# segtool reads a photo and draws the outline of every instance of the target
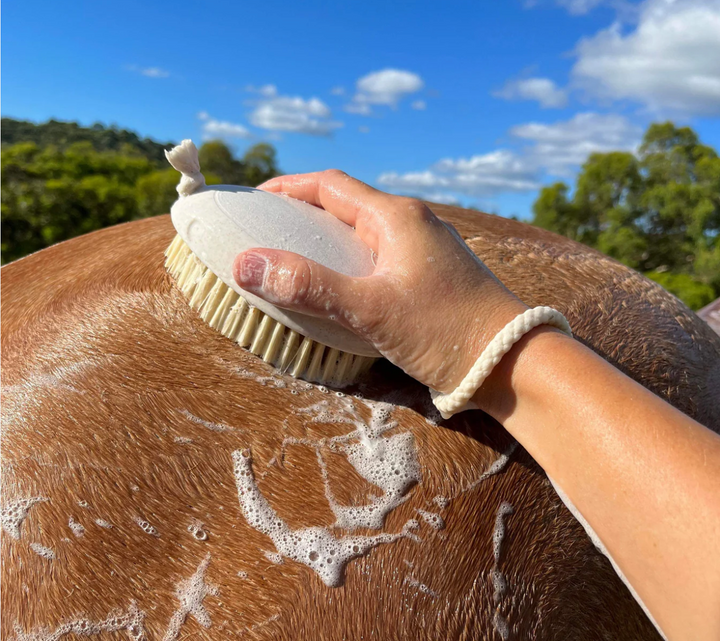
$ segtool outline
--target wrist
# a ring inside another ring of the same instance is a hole
[[[533,329],[520,339],[493,369],[483,384],[476,392],[471,400],[479,408],[504,425],[514,413],[519,403],[535,402],[541,404],[545,398],[542,389],[544,382],[543,370],[550,360],[556,357],[559,351],[570,345],[576,344],[575,340],[555,327],[542,325]]]
[[[460,317],[466,319],[461,327],[455,331],[452,335],[463,335],[463,340],[459,343],[467,345],[466,349],[461,351],[462,356],[452,361],[452,368],[446,372],[440,384],[430,384],[432,388],[445,393],[450,393],[458,387],[491,341],[508,323],[529,309],[522,301],[509,292],[504,291],[493,297],[486,295],[483,300],[471,303]],[[491,309],[493,313],[483,318],[477,311]]]

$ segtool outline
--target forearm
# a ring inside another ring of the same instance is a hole
[[[473,400],[511,432],[565,492],[598,535],[669,639],[716,639],[720,629],[720,438],[632,381],[581,344],[553,330],[539,329],[526,336],[500,363]]]
[[[717,488],[720,484],[720,439],[631,381],[580,344],[552,330],[537,328],[505,355],[473,400],[505,425],[547,471],[591,524],[625,575],[671,639],[720,637],[720,522]],[[351,278],[294,254],[258,248],[238,256],[234,274],[240,286],[286,309],[339,321],[410,375],[436,391],[453,392],[490,338],[526,308],[480,261],[452,228],[439,220],[426,205],[416,200],[384,194],[337,171],[278,178],[262,186],[324,208],[352,227],[378,257],[371,277]],[[470,349],[461,349],[462,337]]]

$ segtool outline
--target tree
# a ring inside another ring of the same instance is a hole
[[[649,276],[696,308],[703,306],[720,294],[720,251],[717,244],[720,231],[720,159],[712,148],[701,143],[693,130],[687,127],[679,128],[668,122],[649,126],[636,156],[626,152],[595,153],[589,157],[578,176],[572,199],[568,198],[569,188],[565,183],[556,183],[543,189],[534,205],[534,224],[557,232],[594,247]]]
[[[264,143],[256,144],[248,149],[241,160],[235,159],[229,147],[223,142],[219,140],[213,140],[204,143],[199,150],[199,160],[203,173],[209,172],[218,176],[222,184],[256,186],[279,174],[276,162],[276,151],[271,145]]]
[[[249,148],[243,157],[243,161],[245,165],[245,175],[248,185],[256,186],[280,174],[277,165],[275,148],[266,143],[259,143]]]
[[[3,118],[2,181],[2,262],[11,261],[60,241],[103,227],[144,217],[167,213],[177,197],[176,187],[180,176],[165,160],[163,146],[147,139],[141,140],[132,132],[96,125],[89,129],[80,127],[75,123],[60,123],[53,121],[40,125]],[[219,140],[203,144],[199,151],[203,174],[208,185],[221,183],[253,186],[277,174],[275,151],[270,145],[260,144],[250,148],[241,161],[236,159],[226,144]]]
[[[138,209],[140,217],[148,217],[169,212],[172,205],[178,198],[177,189],[181,174],[171,167],[167,169],[154,171],[139,178],[136,184],[136,194]],[[219,176],[208,171],[202,171],[207,185],[220,184],[224,182]]]
[[[243,162],[235,159],[229,147],[223,142],[219,140],[213,140],[204,143],[199,150],[199,160],[201,169],[203,174],[210,173],[219,177],[221,184],[238,185],[247,185],[245,167]]]
[[[534,224],[561,234],[575,240],[581,240],[582,232],[578,209],[567,197],[569,187],[560,181],[550,186],[543,188],[533,207],[534,215]]]
[[[112,152],[96,152],[89,142],[73,144],[63,151],[51,146],[41,150],[35,143],[21,143],[4,149],[2,155],[2,257],[4,262],[18,258],[59,241],[107,226],[139,217],[136,199],[135,184],[139,177],[153,170],[153,164],[144,157],[126,156]]]
[[[171,143],[162,144],[148,138],[141,139],[136,133],[115,126],[107,127],[98,122],[88,128],[82,127],[76,122],[64,122],[53,120],[40,124],[5,117],[2,118],[0,134],[3,147],[23,142],[34,142],[40,149],[51,145],[62,150],[77,142],[89,142],[95,150],[120,152],[126,155],[141,155],[160,167],[165,165],[164,149],[169,147]]]

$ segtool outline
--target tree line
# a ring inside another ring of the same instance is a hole
[[[701,143],[694,130],[668,123],[650,125],[637,152],[592,153],[578,175],[573,189],[561,181],[542,189],[533,207],[533,223],[591,246],[652,278],[696,310],[720,296],[720,159],[714,149]],[[9,262],[55,243],[106,226],[168,212],[177,195],[178,172],[168,166],[163,153],[172,143],[160,143],[123,129],[96,124],[90,127],[54,120],[41,124],[2,118],[2,262]],[[208,184],[230,184],[255,186],[279,173],[274,147],[264,143],[253,146],[239,159],[222,141],[207,141],[199,149],[201,165]]]
[[[177,195],[175,188],[181,176],[165,161],[164,152],[172,143],[161,144],[128,131],[98,124],[85,128],[73,123],[53,121],[39,125],[3,117],[1,166],[2,176],[1,214],[2,218],[2,262],[6,263],[61,241],[111,225],[168,212]],[[278,174],[275,148],[262,142],[249,148],[242,158],[237,159],[223,141],[208,141],[199,148],[200,161],[207,183],[255,186]]]
[[[533,207],[535,224],[587,244],[643,273],[676,295],[692,308],[697,310],[720,296],[720,160],[714,149],[701,143],[696,133],[689,127],[679,127],[667,122],[650,125],[636,153],[616,152],[591,154],[579,173],[571,197],[569,186],[562,182],[543,188]]]

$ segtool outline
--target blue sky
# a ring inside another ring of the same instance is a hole
[[[212,2],[65,2],[10,0],[3,5],[2,115],[39,121],[51,118],[116,124],[161,141],[223,137],[240,153],[255,142],[268,141],[277,147],[280,166],[288,174],[336,167],[385,190],[474,205],[494,212],[527,218],[540,185],[572,178],[589,151],[634,148],[648,122],[669,118],[696,128],[704,142],[720,148],[720,0],[519,0],[459,2]]]

